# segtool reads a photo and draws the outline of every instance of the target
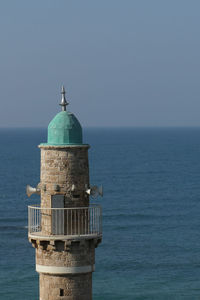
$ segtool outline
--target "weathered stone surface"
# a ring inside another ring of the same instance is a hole
[[[74,202],[65,201],[67,207],[80,206],[84,207],[89,205],[89,201],[88,196],[85,192],[86,186],[89,186],[89,177],[88,154],[88,147],[83,146],[75,147],[67,147],[63,148],[59,147],[50,147],[40,146],[41,150],[41,169],[40,182],[41,186],[46,186],[46,190],[41,189],[41,207],[51,207],[51,196],[59,193],[54,190],[55,184],[60,186],[59,194],[66,195],[66,199],[72,198]],[[80,196],[77,198],[73,198],[74,193]],[[75,189],[72,193],[72,187],[74,185]]]
[[[92,273],[87,273],[89,274],[70,275],[66,276],[55,276],[43,274],[40,274],[40,300],[61,300],[65,299],[70,300],[91,300],[92,298]]]
[[[85,240],[80,243],[74,243],[72,242],[69,246],[68,244],[69,249],[67,252],[65,249],[65,243],[63,242],[55,242],[55,246],[51,248],[51,244],[47,246],[44,242],[40,247],[36,248],[36,264],[45,266],[70,267],[75,267],[93,265],[95,264],[95,250],[94,243],[92,243],[88,240]]]
[[[42,211],[41,223],[42,227],[42,235],[52,235],[52,211],[47,208],[52,208],[52,195],[64,195],[64,208],[83,207],[89,207],[89,198],[85,191],[89,184],[88,150],[89,146],[84,145],[82,146],[59,147],[53,146],[40,146],[41,150],[41,173],[40,177],[41,197],[41,207],[46,209]],[[77,242],[73,241],[52,240],[50,241],[34,241],[32,242],[36,249],[36,264],[45,267],[64,267],[69,268],[91,266],[91,270],[83,274],[64,274],[64,275],[40,273],[40,300],[92,300],[92,267],[95,263],[95,251],[96,241],[85,239]],[[88,212],[83,211],[79,218],[73,215],[73,220],[77,219],[77,223],[80,228],[80,234],[84,232],[86,226],[87,229],[88,223],[79,223],[83,216],[88,221]],[[70,221],[66,221],[66,215],[64,215],[66,226],[70,228]],[[57,184],[59,189],[54,189]],[[71,232],[73,233],[74,228],[71,228]],[[74,185],[74,191],[72,188]]]
[[[60,195],[64,195],[64,207],[68,208],[75,207],[87,207],[89,204],[89,198],[85,191],[87,186],[89,186],[88,146],[82,145],[84,146],[70,147],[40,146],[41,150],[41,166],[40,185],[41,187],[45,186],[45,189],[41,189],[41,208],[48,208],[52,207],[52,196],[60,194]],[[52,212],[43,210],[42,217],[42,232],[45,234],[52,234]],[[56,185],[59,189],[54,189]],[[74,190],[72,190],[72,186],[74,186]]]

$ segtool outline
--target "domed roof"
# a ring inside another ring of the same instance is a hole
[[[75,116],[71,113],[67,111],[61,111],[61,112],[57,114],[49,124],[48,129],[48,144],[55,145],[80,144],[82,144],[82,128],[79,122]]]
[[[62,97],[60,105],[62,106],[62,111],[57,114],[48,125],[48,140],[47,145],[77,145],[82,144],[82,128],[79,122],[75,116],[71,113],[65,110],[68,103],[65,98],[65,90],[63,86],[62,89]]]

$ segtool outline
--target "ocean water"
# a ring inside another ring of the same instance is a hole
[[[103,205],[103,240],[96,252],[96,270],[93,275],[93,300],[152,300],[184,299],[193,300],[200,299],[200,129],[191,128],[175,129],[90,129],[84,130],[84,141],[92,145],[89,151],[90,165],[90,178],[91,184],[104,184],[104,197],[90,201]],[[40,163],[40,152],[37,146],[40,142],[46,142],[46,130],[40,129],[0,129],[0,300],[38,300],[38,276],[35,270],[35,253],[27,238],[27,208],[29,204],[39,203],[39,197],[34,195],[28,199],[25,193],[26,184],[36,185],[39,181]]]

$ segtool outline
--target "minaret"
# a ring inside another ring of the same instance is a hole
[[[101,241],[102,236],[101,225],[101,207],[97,205],[89,205],[89,194],[98,194],[97,187],[90,188],[89,177],[88,154],[89,144],[82,144],[82,129],[80,123],[74,115],[66,110],[67,102],[65,96],[65,90],[62,86],[62,96],[61,103],[62,111],[57,114],[50,123],[48,127],[48,143],[40,144],[41,154],[41,163],[40,182],[36,188],[27,187],[27,193],[29,196],[33,193],[40,194],[41,200],[40,206],[36,205],[28,207],[28,217],[29,239],[36,251],[36,270],[39,274],[40,294],[40,300],[92,300],[92,273],[95,267],[95,249]]]

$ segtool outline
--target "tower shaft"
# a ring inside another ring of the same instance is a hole
[[[95,267],[95,248],[100,241],[100,237],[95,234],[91,234],[91,222],[90,218],[95,216],[90,216],[91,212],[89,209],[89,198],[85,191],[89,184],[88,151],[89,145],[75,146],[50,146],[40,145],[41,151],[41,178],[40,182],[41,196],[41,202],[40,217],[41,227],[38,233],[31,234],[29,238],[36,250],[36,270],[40,275],[40,300],[72,299],[81,300],[88,300],[92,299],[92,273]]]

